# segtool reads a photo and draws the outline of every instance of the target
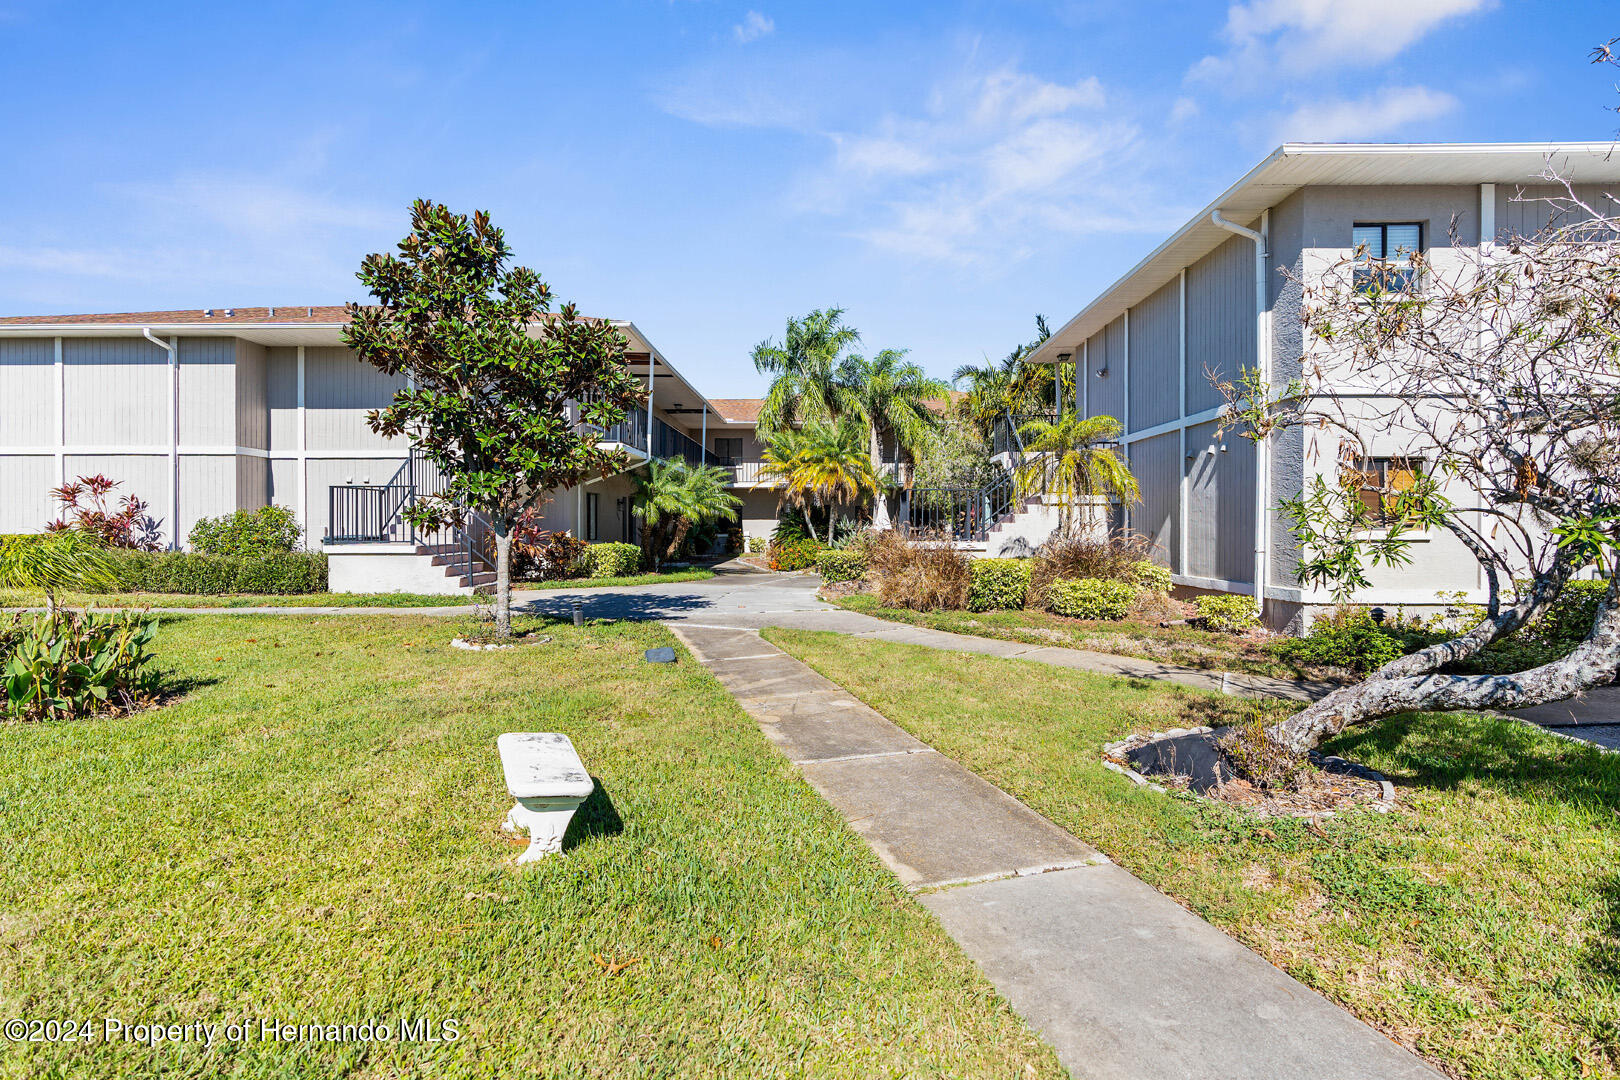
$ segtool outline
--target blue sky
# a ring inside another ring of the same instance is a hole
[[[524,261],[587,312],[631,319],[711,397],[759,392],[747,354],[793,313],[842,304],[870,350],[902,346],[936,375],[1005,351],[1030,334],[1035,311],[1061,322],[1282,140],[1599,140],[1615,134],[1615,72],[1586,64],[1591,45],[1620,32],[1611,4],[1512,0],[1253,0],[1238,2],[777,3],[772,0],[603,0],[582,4],[82,4],[0,1],[0,133],[8,150],[0,170],[0,312],[11,314],[339,302],[360,297],[353,273],[363,255],[398,241],[415,196],[491,211]]]

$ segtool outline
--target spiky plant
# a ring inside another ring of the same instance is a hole
[[[1071,412],[1052,422],[1034,419],[1019,428],[1028,458],[1014,475],[1019,497],[1026,498],[1042,489],[1056,500],[1060,509],[1060,527],[1065,534],[1071,531],[1077,506],[1084,503],[1089,526],[1092,500],[1105,498],[1133,504],[1141,499],[1139,485],[1115,449],[1123,428],[1115,418],[1104,415],[1085,418]]]

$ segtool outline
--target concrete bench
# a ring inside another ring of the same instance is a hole
[[[507,732],[496,739],[509,792],[516,801],[502,828],[515,833],[528,832],[530,845],[515,861],[521,865],[560,851],[566,829],[577,808],[594,791],[594,783],[566,735],[558,733]]]

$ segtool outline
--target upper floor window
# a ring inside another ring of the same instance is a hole
[[[742,437],[715,437],[714,442],[714,452],[721,460],[722,464],[734,464],[742,457]]]
[[[1410,265],[1409,256],[1422,251],[1422,223],[1359,223],[1354,225],[1352,239],[1356,262],[1353,285],[1361,293],[1412,292],[1417,282],[1415,268]]]

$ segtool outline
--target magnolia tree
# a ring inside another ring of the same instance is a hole
[[[393,254],[368,254],[358,275],[377,300],[377,306],[350,305],[344,341],[362,359],[388,373],[408,377],[390,406],[367,415],[372,430],[389,437],[406,436],[448,479],[443,496],[420,499],[405,512],[412,524],[430,531],[477,514],[486,519],[496,544],[496,628],[503,637],[510,632],[511,535],[526,509],[553,488],[569,488],[594,475],[605,477],[624,467],[624,455],[603,449],[593,428],[618,423],[645,395],[625,363],[626,340],[610,323],[580,317],[571,303],[552,316],[550,289],[532,269],[511,266],[511,248],[483,211],[468,217],[422,199],[412,205],[412,229]]]
[[[1593,206],[1550,168],[1543,178],[1555,194],[1535,199],[1549,222],[1538,234],[1465,248],[1455,237],[1440,259],[1418,251],[1383,262],[1359,252],[1300,277],[1306,345],[1301,379],[1279,392],[1250,381],[1229,392],[1231,416],[1261,442],[1293,427],[1305,427],[1307,440],[1338,458],[1296,498],[1284,503],[1302,541],[1302,582],[1329,585],[1342,597],[1363,583],[1363,564],[1407,561],[1406,547],[1420,530],[1449,531],[1477,561],[1489,591],[1483,619],[1453,637],[1388,664],[1363,681],[1337,690],[1269,729],[1273,739],[1299,752],[1350,726],[1413,710],[1512,709],[1561,700],[1616,679],[1620,666],[1620,365],[1620,225],[1607,201]],[[1569,580],[1595,572],[1610,583],[1587,635],[1570,653],[1537,668],[1511,674],[1469,676],[1441,674],[1545,613]],[[1363,499],[1362,464],[1374,442],[1397,447],[1411,463],[1401,484],[1370,511]]]

